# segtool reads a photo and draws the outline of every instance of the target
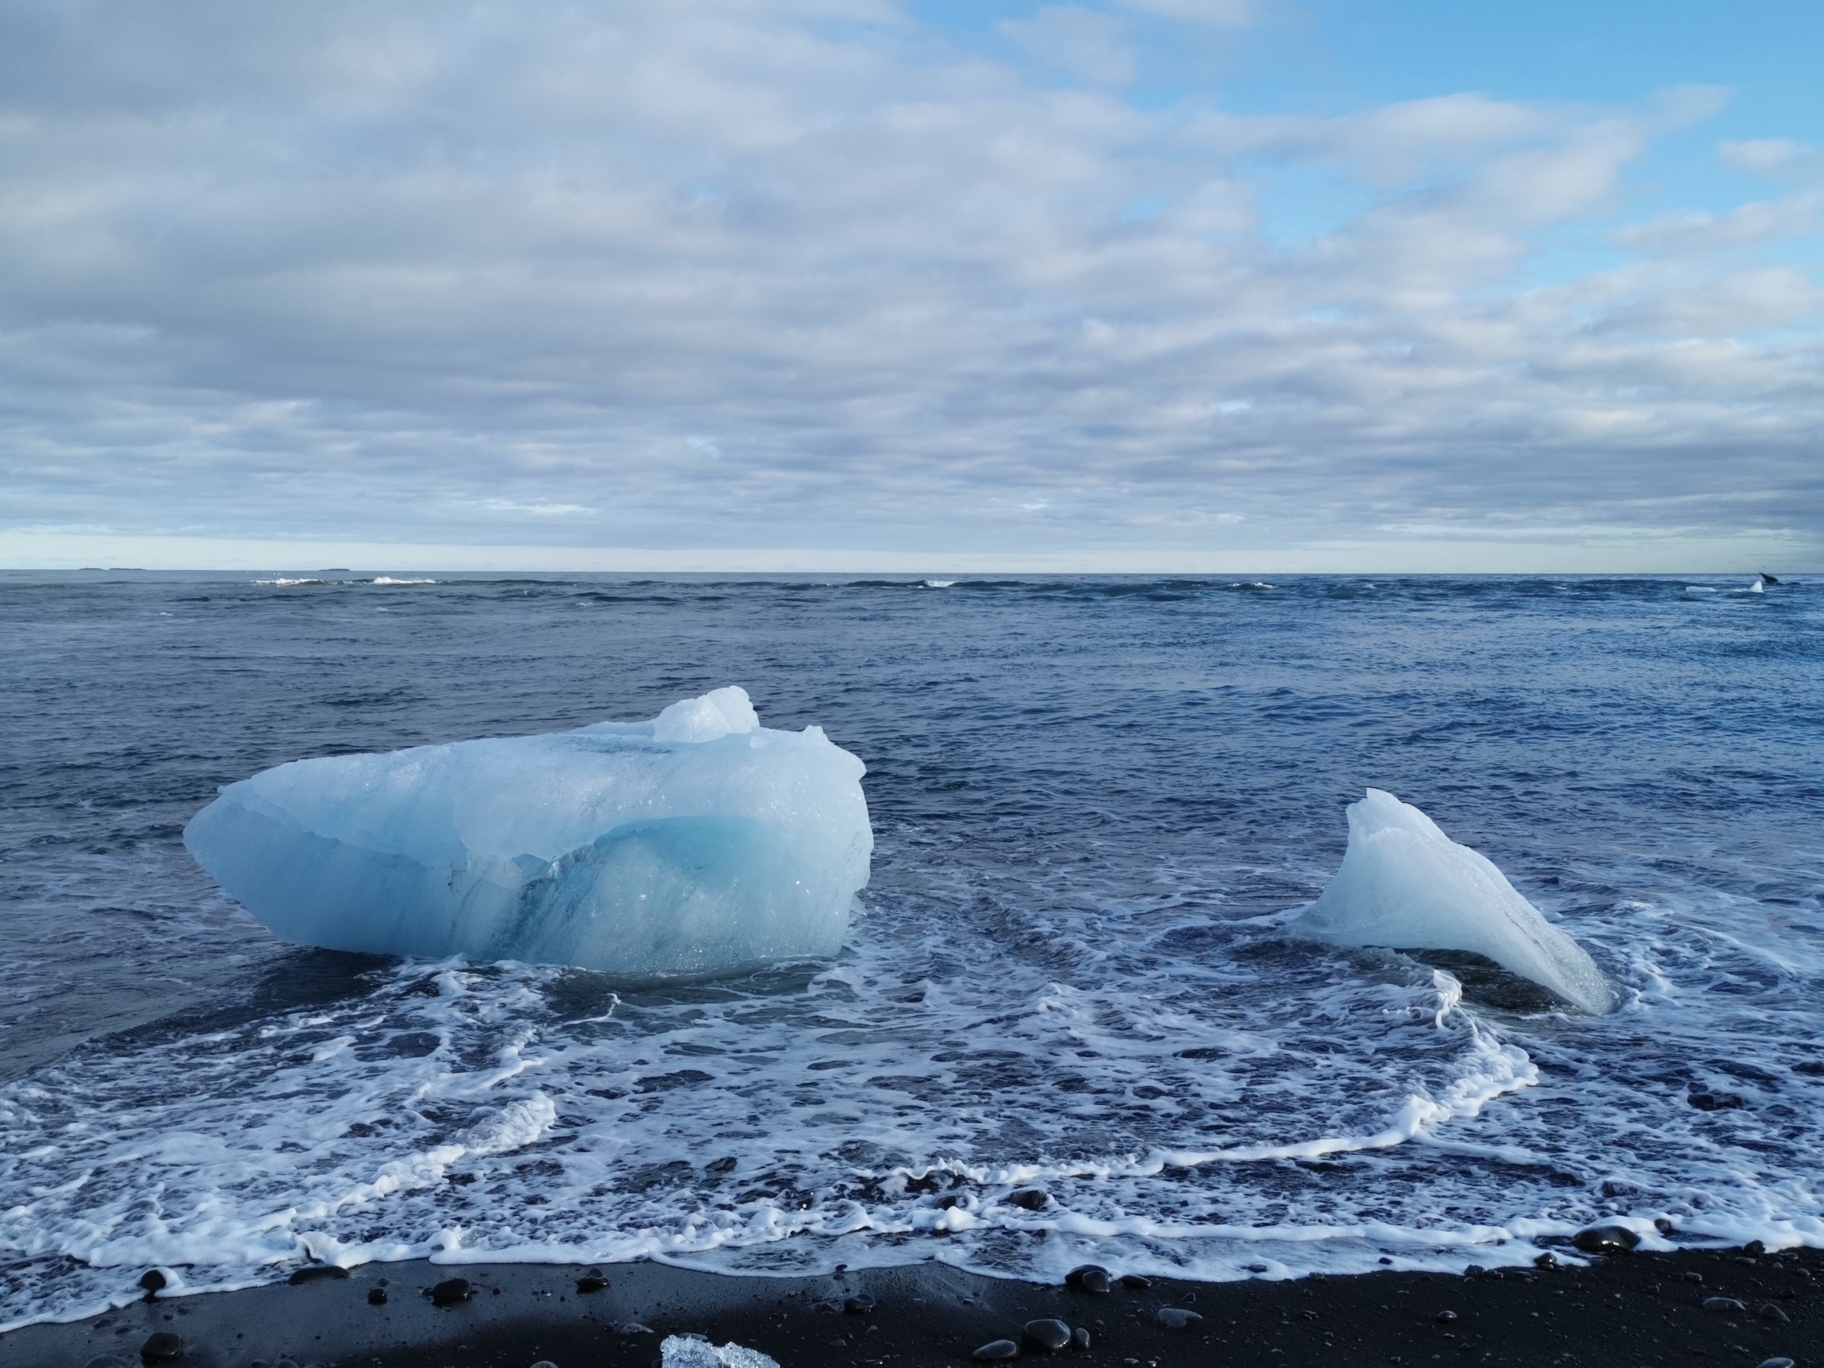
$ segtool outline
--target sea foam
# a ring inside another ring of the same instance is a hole
[[[872,840],[858,760],[811,726],[797,733],[762,728],[744,690],[726,688],[673,704],[649,722],[292,762],[229,786],[186,826],[185,846],[225,889],[285,940],[349,951],[565,964],[619,973],[707,972],[783,959],[827,957],[840,948],[853,895],[868,881]]]
[[[1603,1014],[1615,1006],[1613,991],[1587,953],[1563,932],[1552,926],[1486,856],[1450,840],[1424,812],[1384,791],[1370,788],[1363,799],[1348,807],[1349,843],[1340,869],[1320,897],[1291,924],[1293,932],[1339,944],[1410,949],[1460,950],[1480,954],[1590,1013]]]

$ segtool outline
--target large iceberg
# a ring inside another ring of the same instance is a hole
[[[1293,932],[1343,945],[1468,951],[1481,955],[1593,1014],[1613,1009],[1614,993],[1588,954],[1517,892],[1494,864],[1475,851],[1451,841],[1425,813],[1386,792],[1370,788],[1363,799],[1348,807],[1349,843],[1340,869],[1320,897],[1289,925]]]
[[[797,733],[762,728],[744,690],[727,687],[671,706],[650,722],[592,725],[574,731],[295,761],[226,787],[184,830],[185,846],[228,892],[283,939],[348,951],[560,963],[619,973],[700,973],[789,958],[830,956],[840,947],[854,894],[868,882],[872,841],[858,758],[832,744],[815,725]]]

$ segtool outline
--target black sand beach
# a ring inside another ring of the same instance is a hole
[[[563,1368],[651,1368],[665,1335],[691,1333],[760,1350],[788,1368],[895,1368],[968,1362],[976,1349],[997,1339],[1020,1340],[1026,1322],[1052,1318],[1089,1331],[1090,1344],[1058,1356],[1122,1368],[1168,1368],[1182,1364],[1347,1364],[1636,1365],[1717,1363],[1753,1368],[1773,1358],[1816,1363],[1824,1353],[1824,1251],[1806,1250],[1758,1257],[1735,1250],[1596,1258],[1587,1264],[1462,1277],[1392,1271],[1364,1276],[1214,1284],[1165,1281],[1093,1295],[1064,1288],[982,1277],[935,1264],[807,1278],[730,1277],[649,1263],[609,1266],[380,1264],[237,1293],[144,1299],[83,1322],[25,1327],[0,1337],[3,1368],[81,1368],[108,1354],[126,1366],[167,1361],[193,1368],[245,1368],[291,1362],[353,1368],[528,1368],[545,1361]],[[467,1280],[470,1296],[437,1305],[430,1289],[453,1277]],[[176,1347],[160,1333],[181,1340],[181,1358],[156,1358]],[[1049,1356],[1028,1342],[1019,1357]],[[1169,1307],[1196,1317],[1160,1316]]]

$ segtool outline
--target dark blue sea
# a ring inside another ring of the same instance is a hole
[[[1746,1240],[1824,1245],[1824,589],[1723,578],[987,579],[259,576],[0,574],[0,893],[9,971],[0,978],[0,1328],[124,1302],[150,1265],[191,1289],[277,1281],[304,1260],[664,1260],[737,1273],[936,1260],[1043,1280],[1083,1261],[1211,1279],[1515,1262],[1601,1216],[1629,1222],[1650,1247]],[[739,683],[771,728],[816,726],[866,762],[875,864],[840,957],[703,982],[631,983],[562,967],[370,958],[279,943],[189,859],[181,828],[223,785],[292,759],[649,718],[672,701]],[[1371,786],[1390,790],[1486,857],[1601,966],[1622,1005],[1596,1018],[1470,955],[1333,948],[1286,935],[1284,914],[1322,891],[1346,846],[1345,807]]]

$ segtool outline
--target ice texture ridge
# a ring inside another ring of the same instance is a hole
[[[798,733],[762,728],[744,690],[731,687],[673,704],[652,721],[296,761],[229,785],[187,825],[183,839],[192,856],[232,895],[282,939],[346,951],[566,964],[628,974],[704,973],[783,959],[829,957],[841,946],[853,897],[868,882],[872,842],[859,758],[832,744],[815,725]]]
[[[1424,812],[1384,791],[1369,788],[1364,798],[1348,807],[1349,841],[1340,869],[1318,899],[1290,924],[1293,932],[1338,944],[1395,948],[1460,950],[1480,954],[1590,1013],[1603,1014],[1615,1006],[1614,993],[1588,954],[1569,936],[1549,923],[1487,857],[1450,840]]]

